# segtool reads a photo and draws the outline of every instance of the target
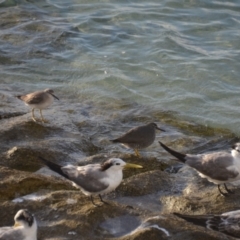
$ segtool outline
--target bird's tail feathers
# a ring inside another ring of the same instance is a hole
[[[185,163],[186,159],[185,160],[186,154],[183,154],[176,151],[168,147],[161,142],[159,140],[159,144],[168,152],[182,162]]]
[[[68,179],[69,179],[69,176],[62,171],[62,166],[59,165],[50,161],[45,159],[45,158],[38,156],[38,159],[51,169],[53,171],[59,174]]]
[[[201,215],[185,215],[178,213],[172,213],[178,217],[183,219],[187,221],[200,226],[207,227],[208,216],[206,215],[207,216]]]

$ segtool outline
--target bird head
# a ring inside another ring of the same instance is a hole
[[[158,127],[156,123],[152,122],[153,123],[149,123],[148,125],[155,129],[160,130],[164,132],[165,132],[165,130]]]
[[[49,89],[46,89],[43,91],[51,95],[58,100],[60,99],[54,95],[54,91],[53,90],[48,88]]]
[[[26,226],[31,227],[33,225],[34,221],[34,216],[26,209],[22,209],[18,211],[14,218],[15,222],[15,223],[14,227],[21,226]]]
[[[140,165],[130,163],[126,163],[126,162],[119,158],[112,158],[104,162],[101,166],[102,171],[104,171],[110,168],[112,169],[121,170],[125,168],[142,168],[142,166]]]
[[[232,146],[232,155],[240,157],[240,143],[238,143],[240,142],[236,143],[233,145]]]

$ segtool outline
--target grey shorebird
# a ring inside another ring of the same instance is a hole
[[[186,215],[178,213],[173,214],[183,219],[196,225],[202,226],[212,230],[218,231],[225,234],[236,238],[240,238],[240,210],[236,210],[236,211],[225,212],[225,213],[218,215],[213,214],[205,215]]]
[[[14,218],[15,224],[14,226],[10,227],[1,227],[0,230],[0,239],[5,240],[37,240],[37,223],[35,217],[26,209],[20,209],[16,214]]]
[[[46,121],[43,117],[42,113],[42,109],[44,109],[50,106],[53,102],[54,98],[58,100],[60,99],[54,95],[54,91],[51,89],[46,89],[42,91],[38,91],[24,95],[18,95],[17,98],[23,101],[27,105],[32,108],[31,113],[32,111],[32,118],[36,123],[37,119],[35,118],[34,111],[35,109],[39,109],[40,110],[41,120],[42,122],[46,122]]]
[[[156,130],[160,130],[164,132],[166,131],[158,127],[156,123],[151,123],[144,125],[136,127],[135,127],[131,129],[121,136],[115,139],[111,140],[110,141],[114,143],[120,143],[125,146],[125,147],[134,149],[136,156],[140,157],[139,150],[140,149],[146,148],[151,145],[154,141],[156,136]]]
[[[98,206],[93,200],[93,196],[98,195],[102,203],[106,203],[102,198],[101,194],[105,194],[115,190],[120,184],[123,178],[122,170],[125,168],[142,168],[142,166],[125,162],[121,159],[117,158],[112,158],[103,162],[102,164],[90,164],[83,166],[75,166],[71,165],[61,166],[57,164],[45,159],[39,156],[38,159],[51,169],[77,185],[85,195],[90,196],[91,202],[92,200],[93,205]]]
[[[201,177],[206,179],[211,182],[218,185],[218,190],[222,195],[226,196],[230,193],[234,192],[227,188],[226,183],[232,182],[240,180],[240,143],[235,143],[232,147],[231,153],[223,152],[216,152],[205,154],[199,154],[195,155],[191,154],[183,154],[176,151],[159,142],[160,145],[168,152],[182,162],[195,169]],[[225,189],[227,193],[222,192],[220,188],[221,183],[223,184]]]

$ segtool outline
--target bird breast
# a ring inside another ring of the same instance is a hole
[[[34,222],[32,226],[30,227],[25,228],[23,229],[23,233],[25,236],[25,240],[37,240],[37,224],[35,219]]]
[[[111,170],[107,172],[107,176],[100,180],[103,182],[108,185],[108,188],[102,193],[107,193],[112,191],[116,189],[120,184],[122,180],[123,176],[122,171],[111,171]]]

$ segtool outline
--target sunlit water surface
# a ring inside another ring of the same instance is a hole
[[[170,0],[162,1],[77,1],[52,0],[44,1],[19,1],[7,0],[0,3],[0,58],[1,66],[0,89],[5,90],[10,90],[21,93],[27,93],[32,91],[49,87],[53,88],[58,96],[68,102],[91,103],[99,110],[99,115],[104,115],[105,122],[112,119],[108,118],[118,107],[126,115],[143,115],[142,108],[152,109],[156,112],[170,112],[177,118],[193,121],[197,124],[220,128],[228,129],[236,134],[240,134],[240,101],[239,97],[240,89],[240,69],[239,65],[240,35],[240,1],[174,1]],[[3,108],[7,108],[6,104],[2,103]]]

